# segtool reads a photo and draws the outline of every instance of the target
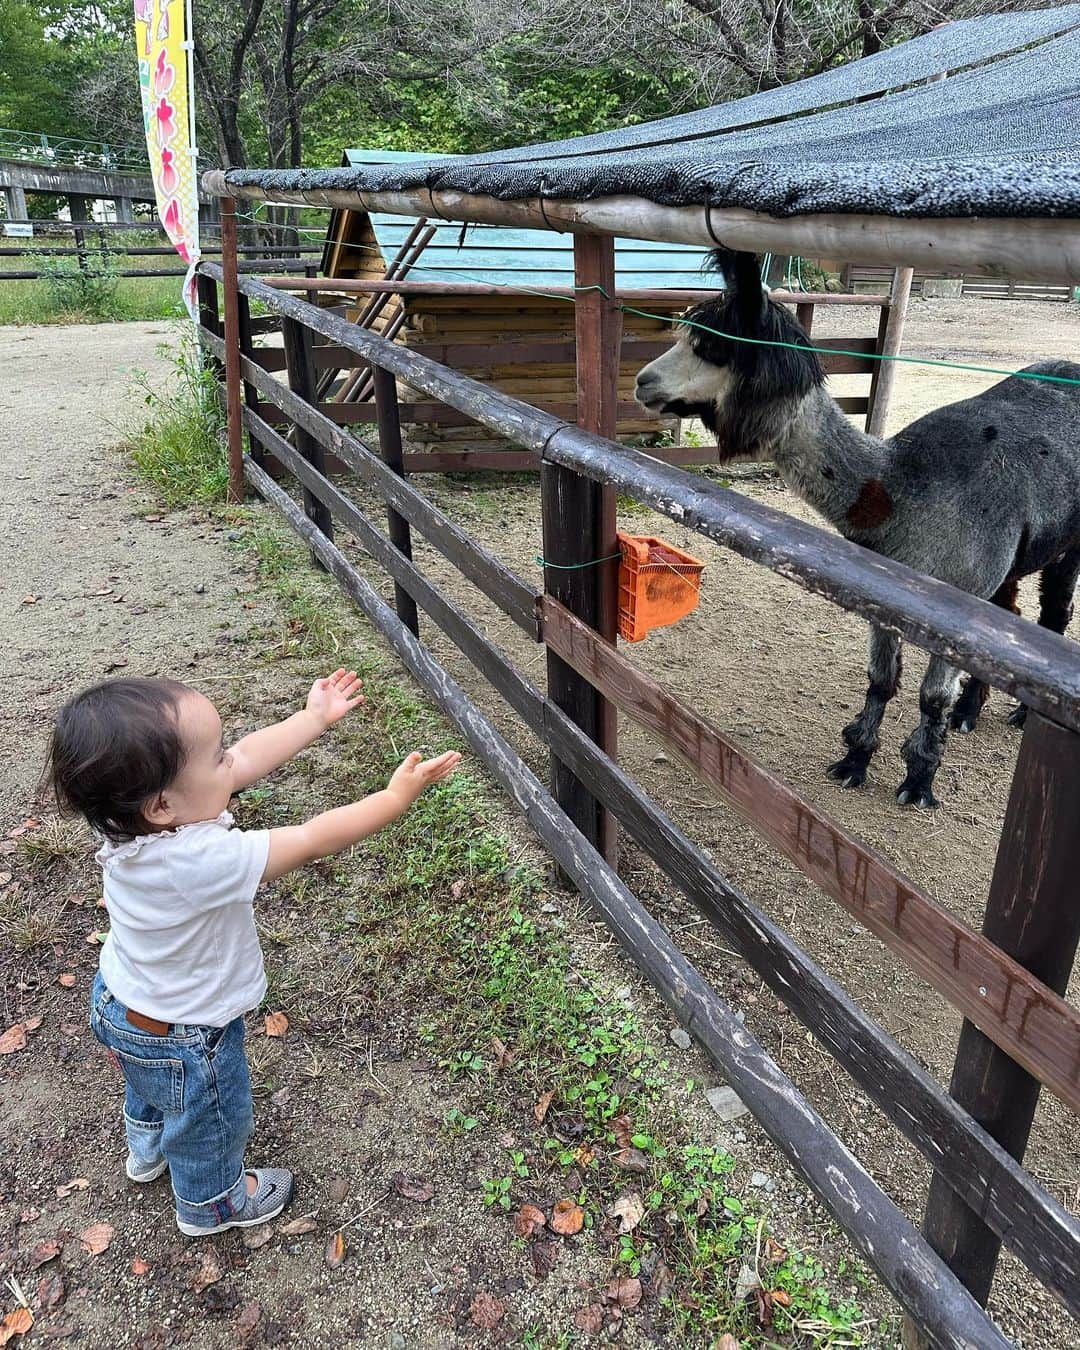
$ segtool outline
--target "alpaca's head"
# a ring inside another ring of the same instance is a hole
[[[795,414],[801,401],[824,382],[824,373],[815,352],[783,346],[758,345],[761,341],[807,347],[808,338],[793,317],[781,306],[771,301],[762,288],[758,261],[754,254],[718,249],[711,254],[711,266],[725,275],[726,289],[715,299],[699,304],[677,321],[681,330],[674,346],[638,372],[635,399],[649,410],[702,420],[717,436],[721,461],[767,453]]]

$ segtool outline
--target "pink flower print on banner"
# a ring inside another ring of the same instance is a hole
[[[165,196],[171,196],[175,194],[179,186],[179,176],[174,164],[174,151],[169,148],[163,148],[161,154],[161,185]]]
[[[144,56],[149,57],[151,52],[152,36],[153,8],[154,0],[134,0],[134,12],[136,23],[143,22],[146,26],[144,45]]]
[[[186,242],[181,242],[176,244],[176,251],[186,263],[191,264],[191,258],[188,246]]]
[[[168,39],[170,30],[170,24],[168,11],[171,0],[162,0],[161,7],[161,16],[158,25],[156,37],[159,42],[163,42]]]
[[[169,62],[166,50],[163,48],[159,53],[155,67],[154,82],[154,93],[156,97],[170,92],[175,82],[176,70]]]
[[[177,130],[175,118],[176,108],[163,96],[159,100],[154,112],[157,123],[157,138],[160,145],[165,146],[176,136]]]
[[[176,197],[169,200],[163,220],[164,227],[169,236],[174,242],[183,236],[183,223],[181,205]]]

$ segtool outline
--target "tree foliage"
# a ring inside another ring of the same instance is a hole
[[[593,0],[587,7],[575,0],[439,0],[194,0],[199,132],[203,163],[285,166],[338,163],[344,146],[464,153],[533,141],[574,136],[707,105],[805,77],[967,14],[1045,5],[1045,0]],[[24,0],[0,0],[0,126],[134,143],[142,136],[130,0],[28,3]]]

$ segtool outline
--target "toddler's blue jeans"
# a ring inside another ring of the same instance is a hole
[[[239,1016],[223,1028],[176,1024],[165,1037],[141,1031],[126,1020],[126,1008],[110,994],[98,972],[91,993],[90,1028],[120,1066],[126,1085],[124,1116],[128,1145],[141,1171],[167,1159],[178,1217],[189,1223],[211,1227],[223,1222],[244,1206],[246,1187],[243,1154],[254,1124],[250,1076],[243,1049],[244,1023]]]

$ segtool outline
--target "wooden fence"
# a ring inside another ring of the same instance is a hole
[[[1071,883],[1080,862],[1080,650],[1063,638],[785,514],[535,409],[252,277],[238,277],[230,258],[199,266],[200,340],[226,386],[234,492],[240,475],[282,515],[391,645],[524,814],[565,876],[592,904],[683,1025],[690,1030],[906,1311],[913,1344],[987,1349],[1009,1344],[982,1309],[1002,1242],[1080,1318],[1080,1224],[1020,1165],[1041,1085],[1080,1110],[1080,1015],[1063,997],[1080,931]],[[516,575],[443,513],[405,477],[396,382],[512,440],[540,467],[545,558],[562,564],[598,557],[599,518],[618,491],[1024,699],[1032,710],[1023,736],[982,933],[972,930],[796,790],[780,781],[723,732],[624,659],[610,640],[612,568],[546,569],[543,592]],[[649,730],[823,890],[966,1017],[950,1095],[779,927],[744,895],[616,762],[614,710]],[[935,1170],[925,1232],[916,1231],[620,878],[611,842],[615,821],[723,935]],[[548,653],[548,692],[524,676],[459,605],[442,594],[411,560],[414,529]],[[419,639],[421,612],[452,641],[552,754],[552,791],[547,789]],[[318,342],[372,366],[378,452],[337,422],[315,394]],[[614,362],[609,299],[593,292],[578,328],[579,363],[603,371]],[[252,300],[282,327],[286,383],[252,357]],[[395,608],[386,604],[333,542],[339,528],[358,542],[394,582]],[[385,533],[325,471],[331,457],[386,502]],[[582,416],[600,429],[615,414],[603,379],[581,387]],[[576,240],[583,271],[602,280],[611,242],[588,236]],[[300,503],[267,470],[272,466],[298,484]]]

